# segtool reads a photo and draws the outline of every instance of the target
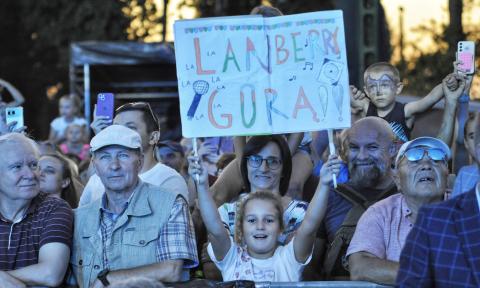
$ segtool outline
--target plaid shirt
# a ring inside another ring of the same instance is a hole
[[[475,189],[454,198],[434,205],[428,205],[421,208],[418,214],[416,223],[408,236],[400,258],[400,267],[397,278],[397,286],[402,287],[480,287],[480,214]]]
[[[452,193],[452,197],[455,197],[466,192],[471,190],[480,179],[480,173],[477,164],[465,166],[460,169],[456,178]]]
[[[180,259],[184,261],[184,268],[192,268],[198,265],[198,259],[193,224],[187,204],[183,197],[177,196],[171,211],[168,221],[159,232],[159,236],[157,240],[156,251],[156,256],[157,262]],[[122,214],[126,209],[133,195],[130,198],[124,205],[122,213],[116,214],[106,209],[106,195],[105,193],[102,200],[101,213],[101,217],[99,233],[101,234],[103,250],[103,261],[104,267],[109,267],[109,264],[106,252],[110,243],[112,234],[116,221]]]

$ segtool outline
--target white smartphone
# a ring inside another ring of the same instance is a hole
[[[458,66],[461,72],[462,72],[466,74],[473,74],[475,71],[475,43],[472,41],[459,41],[457,45],[457,51],[456,55],[457,57],[457,61],[461,61],[463,63],[462,64]]]
[[[11,129],[15,130],[24,126],[23,107],[19,106],[20,107],[10,107],[6,108],[6,123],[8,124],[14,121],[16,121],[16,122],[15,126]]]

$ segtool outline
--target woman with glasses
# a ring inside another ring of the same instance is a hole
[[[286,195],[288,188],[292,171],[292,159],[287,141],[284,136],[278,135],[271,135],[267,136],[254,136],[250,138],[243,149],[242,155],[240,159],[240,169],[241,175],[237,175],[243,180],[243,192],[235,199],[231,202],[225,203],[218,208],[221,219],[233,238],[235,227],[236,211],[241,199],[251,193],[258,191],[269,191],[281,197],[283,212],[284,229],[278,238],[278,243],[283,246],[290,241],[295,231],[300,225],[303,220],[306,211],[308,207],[308,203],[303,201],[295,200]],[[209,261],[204,248],[202,254],[203,269],[207,279],[220,279],[220,273],[213,263]]]

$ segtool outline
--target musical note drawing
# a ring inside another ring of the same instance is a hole
[[[296,80],[296,75],[294,75],[288,80],[291,81]]]
[[[187,113],[187,117],[190,121],[194,116],[199,104],[202,95],[206,94],[208,92],[209,86],[208,82],[207,82],[203,80],[198,80],[194,82],[192,86],[195,93],[193,100],[191,104]]]
[[[305,62],[305,67],[304,65],[303,70],[306,70],[308,66],[309,68],[310,66],[310,70],[313,70],[313,63],[311,62]]]

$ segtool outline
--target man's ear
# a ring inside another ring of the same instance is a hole
[[[399,95],[403,89],[404,87],[403,81],[402,83],[401,81],[397,83],[396,86],[396,94]]]
[[[152,131],[154,132],[150,133],[149,141],[149,145],[154,145],[159,141],[160,137],[160,132],[158,131]]]
[[[71,180],[69,178],[65,178],[64,180],[63,178],[61,185],[62,189],[66,188],[69,184],[70,186]]]

